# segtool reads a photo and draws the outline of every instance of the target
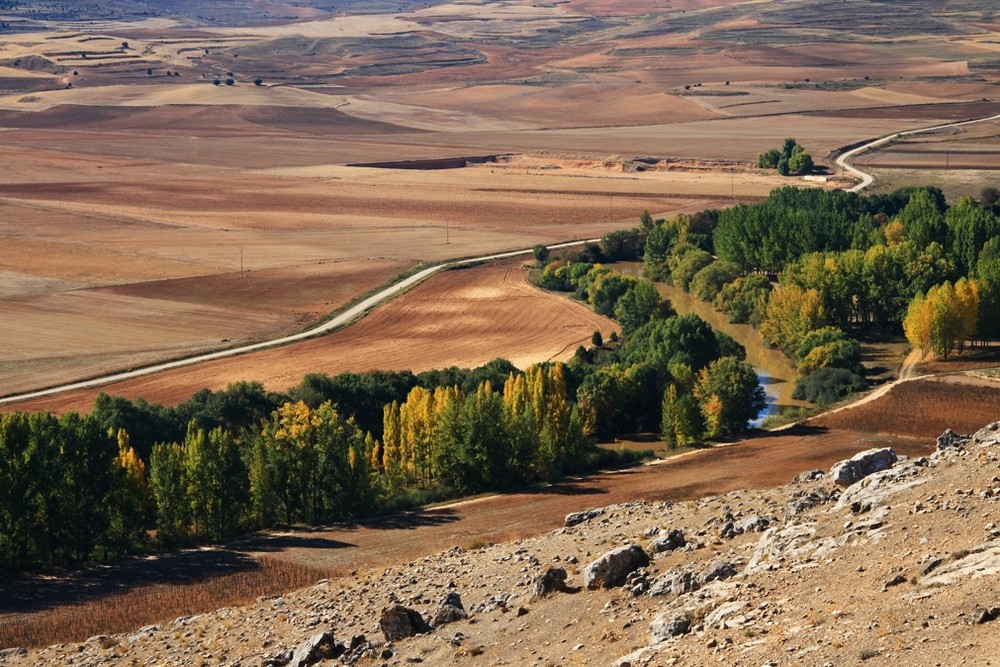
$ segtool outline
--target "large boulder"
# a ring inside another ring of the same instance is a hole
[[[845,487],[850,486],[870,475],[890,468],[897,462],[897,456],[892,448],[881,448],[867,450],[856,455],[850,459],[838,462],[830,469],[830,475],[835,484]]]
[[[615,549],[606,553],[588,565],[585,571],[585,586],[589,589],[622,587],[630,573],[642,567],[648,566],[650,562],[649,558],[645,551],[637,545],[627,545]]]
[[[413,609],[398,605],[383,610],[379,622],[380,628],[387,641],[395,641],[408,637],[429,632],[430,628],[420,613]]]

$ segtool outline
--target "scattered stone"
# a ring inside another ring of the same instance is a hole
[[[532,586],[534,593],[536,599],[545,597],[555,592],[569,592],[566,585],[567,573],[565,569],[561,567],[546,566],[543,570],[536,578]]]
[[[5,660],[16,657],[27,655],[28,652],[26,648],[22,647],[12,647],[10,648],[0,649],[0,660]]]
[[[339,657],[343,652],[343,647],[337,645],[333,635],[328,632],[319,632],[310,637],[296,648],[288,664],[289,667],[306,667],[328,658]]]
[[[603,508],[598,508],[596,509],[588,510],[579,512],[571,513],[566,516],[564,525],[567,527],[571,527],[588,521],[601,515],[605,512]]]
[[[261,667],[283,667],[287,665],[291,662],[293,653],[289,650],[285,650],[273,656],[267,655],[263,656],[261,663]]]
[[[870,475],[890,468],[897,462],[897,456],[892,448],[882,448],[878,449],[872,449],[861,452],[850,459],[836,463],[830,470],[830,475],[834,483],[840,486],[847,487],[852,485]]]
[[[982,624],[993,621],[1000,617],[1000,607],[994,606],[992,607],[978,607],[972,617],[972,622],[975,624]]]
[[[907,578],[901,574],[897,574],[891,579],[886,581],[883,586],[883,590],[892,587],[900,585],[906,582]]]
[[[418,611],[400,605],[396,605],[383,610],[379,622],[380,628],[387,641],[394,641],[430,631],[430,628]]]
[[[620,547],[606,553],[587,566],[585,573],[585,585],[588,589],[611,588],[623,585],[628,575],[638,568],[648,566],[650,562],[648,556],[642,548],[634,544]]]

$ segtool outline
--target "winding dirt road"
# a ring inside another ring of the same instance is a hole
[[[848,192],[859,192],[871,185],[874,181],[874,176],[849,164],[848,160],[861,153],[878,147],[898,138],[940,130],[996,120],[1000,120],[1000,114],[989,117],[964,121],[949,123],[926,128],[899,132],[884,136],[846,151],[836,158],[835,163],[848,172],[861,179],[860,183],[849,189]]]

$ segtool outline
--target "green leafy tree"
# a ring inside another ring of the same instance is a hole
[[[623,334],[629,335],[652,319],[662,314],[661,303],[661,298],[655,286],[649,280],[637,280],[629,286],[627,290],[618,300],[615,307],[615,316],[621,325]]]
[[[161,543],[170,545],[179,543],[187,539],[189,533],[191,504],[188,498],[188,487],[186,476],[185,453],[182,445],[174,443],[161,443],[153,447],[150,464],[150,486],[156,505],[156,514],[157,536]]]
[[[733,357],[723,357],[712,362],[700,372],[694,391],[694,396],[698,399],[705,421],[707,434],[711,437],[717,437],[737,434],[746,430],[750,422],[756,418],[766,405],[766,398],[755,371],[749,364]]]
[[[690,291],[700,299],[707,301],[712,301],[725,285],[741,276],[741,269],[734,263],[722,261],[713,261],[698,271],[691,280]]]

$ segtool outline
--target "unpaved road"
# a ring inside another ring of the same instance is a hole
[[[838,166],[862,180],[862,181],[847,191],[852,192],[859,192],[871,185],[874,181],[874,176],[847,163],[849,159],[861,153],[878,147],[898,138],[945,129],[996,120],[1000,120],[1000,113],[989,117],[950,123],[924,128],[899,132],[884,136],[847,151],[838,156],[835,161]]]

